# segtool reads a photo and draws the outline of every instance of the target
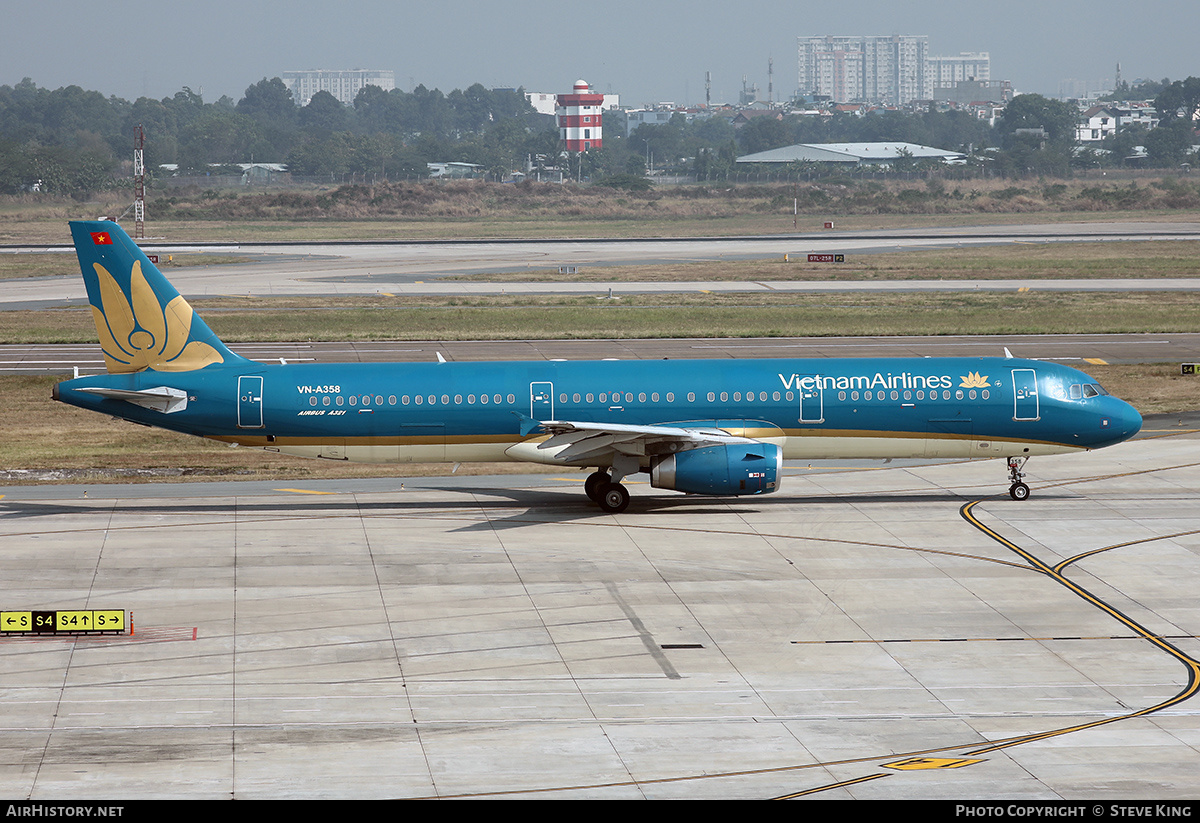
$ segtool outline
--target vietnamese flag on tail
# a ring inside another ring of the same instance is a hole
[[[113,241],[111,235],[107,232],[91,232],[91,236],[95,245],[112,245]]]

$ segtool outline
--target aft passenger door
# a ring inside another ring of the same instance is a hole
[[[239,376],[238,383],[237,426],[241,428],[264,428],[262,407],[263,389],[263,376]]]

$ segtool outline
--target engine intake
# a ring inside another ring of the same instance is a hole
[[[718,495],[747,495],[771,493],[777,490],[782,468],[782,452],[778,446],[765,443],[719,445],[685,451],[663,456],[652,462],[650,471],[652,487],[699,494]]]

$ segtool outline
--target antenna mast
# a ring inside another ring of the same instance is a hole
[[[134,152],[134,174],[135,196],[134,210],[135,220],[135,239],[141,239],[145,238],[144,227],[145,216],[144,201],[145,192],[144,181],[145,172],[144,161],[144,128],[139,124],[135,129]]]

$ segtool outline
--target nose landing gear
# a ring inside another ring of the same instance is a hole
[[[1029,486],[1021,481],[1025,474],[1021,470],[1029,457],[1009,457],[1007,461],[1008,465],[1010,484],[1009,493],[1013,500],[1020,501],[1026,500],[1030,494]]]

